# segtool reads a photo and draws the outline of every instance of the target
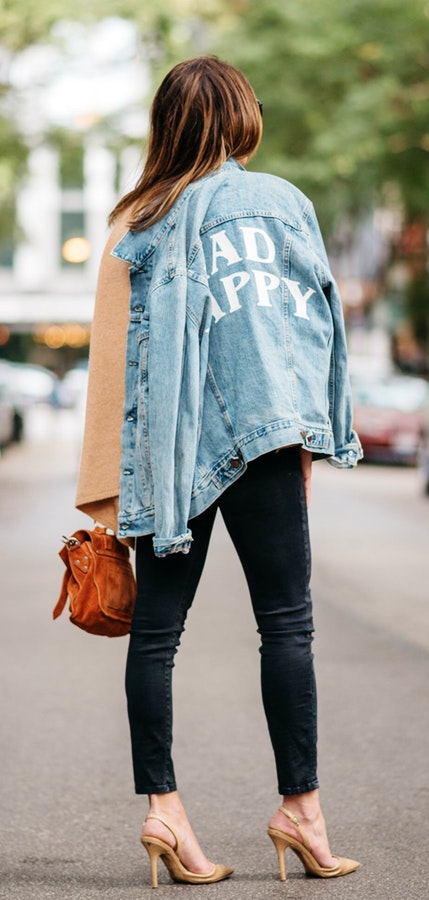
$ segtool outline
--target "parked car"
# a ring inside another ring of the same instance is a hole
[[[420,479],[424,493],[429,496],[429,412],[428,410],[421,448],[420,449],[418,462]]]
[[[82,404],[86,396],[88,381],[88,362],[84,362],[67,371],[59,386],[59,397],[61,406],[69,408],[74,408]]]
[[[44,367],[37,365],[0,360],[0,383],[7,387],[20,406],[24,408],[35,403],[48,403],[57,406],[59,380],[56,375]]]
[[[429,384],[423,379],[411,376],[395,375],[387,378],[352,382],[354,405],[354,425],[361,439],[366,460],[413,465],[418,463],[427,427],[429,403]]]
[[[13,404],[0,386],[0,453],[14,440],[15,426],[15,416]]]
[[[55,407],[59,405],[59,378],[45,367],[33,364],[0,360],[0,383],[7,388],[20,412],[37,403],[49,404]]]
[[[12,442],[18,441],[22,440],[24,424],[24,407],[19,396],[15,392],[13,388],[13,381],[8,363],[0,360],[0,447],[3,448]]]

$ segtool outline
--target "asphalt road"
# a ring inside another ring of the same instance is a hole
[[[176,716],[175,760],[181,790],[196,829],[209,856],[236,868],[231,880],[210,886],[173,885],[162,869],[157,897],[251,898],[411,900],[429,898],[428,806],[429,712],[427,689],[429,670],[429,501],[420,494],[415,471],[363,466],[352,472],[338,472],[321,462],[315,468],[311,518],[313,546],[313,593],[317,634],[315,647],[319,703],[322,798],[334,852],[361,859],[362,869],[349,877],[327,881],[306,878],[297,858],[287,855],[289,881],[279,883],[274,850],[265,833],[265,824],[278,801],[272,756],[260,703],[257,640],[244,580],[221,521],[217,523],[207,565],[175,666]],[[0,461],[1,627],[0,898],[23,900],[135,900],[151,895],[147,857],[138,839],[146,801],[133,795],[123,680],[126,638],[111,640],[87,635],[70,625],[65,615],[55,623],[50,619],[64,569],[57,555],[61,537],[87,520],[72,509],[79,446],[70,413],[45,413],[32,420],[29,441],[8,451]]]

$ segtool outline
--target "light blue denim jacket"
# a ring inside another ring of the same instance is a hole
[[[347,369],[347,355],[341,301],[331,273],[312,204],[294,185],[271,175],[247,172],[239,163],[230,159],[221,169],[191,184],[164,218],[142,233],[128,231],[112,251],[114,256],[130,263],[131,292],[125,379],[125,402],[122,434],[119,527],[120,538],[154,533],[154,550],[157,556],[188,551],[193,537],[187,521],[203,511],[244,472],[249,461],[266,452],[289,445],[301,445],[339,467],[353,467],[362,456],[359,440],[352,428],[352,411]]]

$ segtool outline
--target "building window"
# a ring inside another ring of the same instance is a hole
[[[9,239],[5,238],[0,240],[0,268],[12,268],[14,260],[14,247],[13,242]]]
[[[15,242],[14,237],[16,229],[16,205],[6,201],[3,206],[1,211],[0,230],[0,268],[12,268],[14,261]]]

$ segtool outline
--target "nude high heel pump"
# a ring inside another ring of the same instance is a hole
[[[162,823],[172,834],[175,840],[175,845],[174,849],[167,843],[157,838],[146,835],[141,835],[141,842],[148,852],[151,868],[151,879],[153,889],[158,886],[157,864],[160,857],[174,881],[192,884],[203,884],[216,882],[225,879],[233,873],[233,869],[222,865],[214,865],[212,870],[208,873],[192,873],[184,867],[180,860],[182,846],[180,838],[174,828],[158,815],[149,812],[145,820],[155,819]]]
[[[302,843],[284,832],[268,827],[268,834],[273,842],[277,852],[280,872],[280,880],[286,881],[285,854],[286,849],[291,848],[300,859],[307,874],[325,878],[341,876],[351,873],[359,867],[360,863],[356,861],[340,857],[335,857],[338,861],[336,866],[328,868],[320,866],[312,853],[310,843],[307,836],[298,819],[284,808],[280,806],[280,811],[289,819],[290,819],[298,830],[302,838]]]

